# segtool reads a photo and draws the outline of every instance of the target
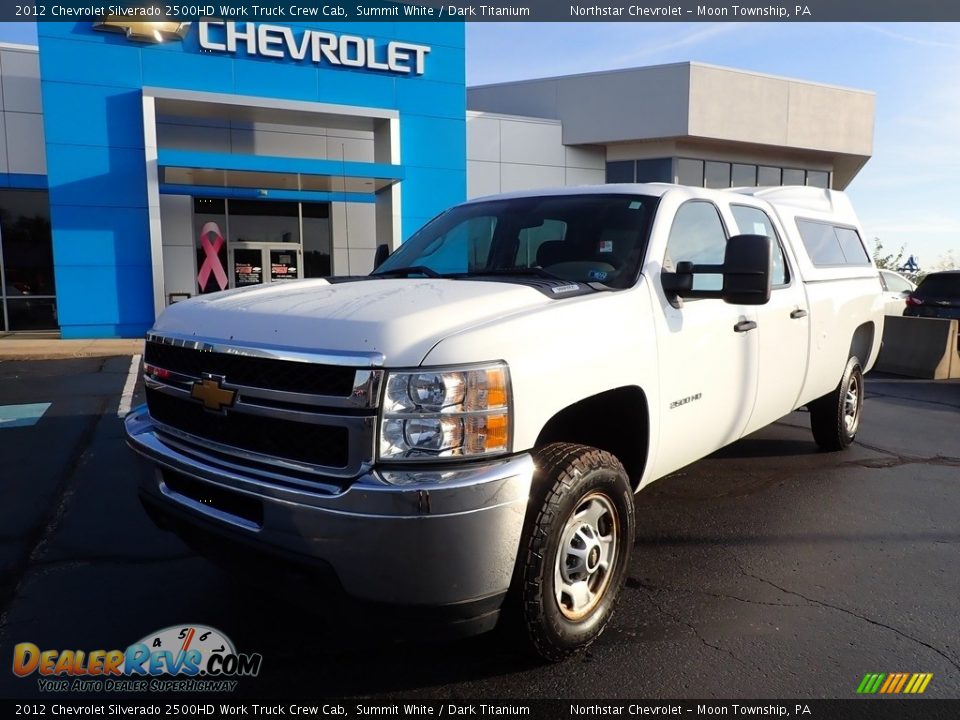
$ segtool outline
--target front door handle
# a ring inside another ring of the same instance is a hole
[[[790,319],[799,319],[807,316],[807,311],[803,309],[794,309],[790,314]]]
[[[747,332],[756,328],[758,323],[751,321],[744,320],[737,323],[734,327],[734,331],[739,333],[743,332]]]

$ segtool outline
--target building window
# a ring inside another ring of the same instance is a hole
[[[677,158],[677,180],[678,184],[697,187],[703,187],[704,183],[704,162],[701,160],[696,160],[684,158]]]
[[[302,203],[303,255],[304,277],[309,278],[329,276],[331,272],[331,256],[330,207],[329,203]]]
[[[782,171],[779,167],[763,166],[759,166],[758,173],[757,185],[761,187],[781,186]]]
[[[786,168],[783,171],[783,177],[782,184],[786,186],[800,185],[801,186],[805,184],[805,170]]]
[[[812,170],[807,172],[806,184],[809,186],[826,189],[829,189],[829,173],[824,171],[814,171]]]
[[[753,165],[739,164],[735,163],[732,165],[731,180],[731,187],[752,187],[757,185],[757,167]]]
[[[0,287],[0,329],[14,331],[56,330],[58,326],[55,293],[48,193],[40,191],[2,190],[0,194]]]
[[[635,176],[637,182],[643,183],[648,182],[665,182],[669,183],[673,181],[673,177],[672,158],[657,158],[651,159],[637,160]]]
[[[285,201],[251,200],[212,198],[194,198],[194,226],[197,262],[196,292],[202,294],[270,281],[329,276],[331,272],[332,242],[330,224],[330,203],[302,203]],[[303,249],[301,274],[299,251]],[[226,273],[229,266],[233,275]]]
[[[298,202],[288,202],[231,200],[229,204],[230,220],[229,224],[230,242],[290,243],[300,243],[298,211]]]
[[[606,169],[606,183],[631,183],[635,182],[635,161],[617,161],[607,162]]]
[[[708,188],[729,188],[731,179],[731,164],[724,162],[706,161],[704,165],[704,186]]]

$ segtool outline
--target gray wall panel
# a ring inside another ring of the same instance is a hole
[[[566,186],[588,185],[603,184],[605,181],[605,171],[601,170],[577,168],[566,168],[565,183]]]
[[[239,154],[293,157],[316,159],[327,159],[327,137],[319,135],[257,131],[233,129],[231,133],[231,140],[232,152]]]
[[[158,147],[209,152],[220,152],[227,153],[231,152],[231,142],[229,129],[224,127],[213,127],[162,122],[157,124],[157,139]]]
[[[467,128],[467,160],[474,160],[498,162],[500,158],[500,122],[497,118],[480,116],[468,112],[466,124]]]
[[[602,146],[565,146],[565,166],[572,168],[582,168],[600,170],[604,170],[607,157],[606,147]]]
[[[565,181],[565,168],[558,167],[501,163],[501,192],[507,192],[531,189],[556,187],[563,186]]]
[[[7,110],[32,113],[42,113],[38,52],[32,51],[22,51],[3,48],[0,52],[0,72],[2,72],[3,100],[3,108]]]
[[[7,112],[5,114],[8,172],[13,173],[38,174],[45,174],[46,170],[44,133],[42,116],[34,113]]]
[[[562,127],[558,124],[537,123],[521,121],[500,120],[501,147],[501,161],[515,163],[556,166],[562,167],[565,163],[565,154],[562,142]]]
[[[500,193],[500,164],[496,162],[488,162],[473,160],[467,160],[467,194],[469,198],[480,197]]]
[[[7,158],[7,145],[5,115],[1,110],[0,112],[0,173],[5,173],[9,172]]]

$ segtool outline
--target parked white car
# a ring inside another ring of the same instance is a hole
[[[125,420],[129,445],[150,462],[139,491],[152,518],[206,550],[208,537],[225,539],[242,553],[256,550],[332,569],[347,594],[365,600],[424,609],[476,632],[492,628],[508,595],[515,595],[531,646],[545,659],[559,660],[591,643],[607,625],[627,572],[634,536],[634,496],[641,488],[805,405],[809,408],[814,440],[825,450],[841,450],[853,441],[862,418],[863,374],[875,363],[884,323],[877,271],[864,247],[856,215],[843,193],[798,187],[726,192],[650,183],[524,192],[470,201],[440,215],[402,244],[371,276],[314,280],[235,290],[180,302],[165,311],[148,337],[144,368],[147,402]]]
[[[884,296],[884,315],[903,316],[907,306],[906,300],[912,291],[916,289],[916,285],[904,276],[890,270],[880,269],[879,274]]]

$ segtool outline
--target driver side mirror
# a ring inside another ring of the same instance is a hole
[[[373,271],[380,267],[390,254],[391,253],[387,244],[379,244],[376,249],[373,267]]]
[[[728,239],[725,250],[724,263],[720,265],[696,265],[690,262],[678,262],[675,273],[663,272],[661,278],[663,287],[669,299],[678,307],[680,298],[719,298],[730,304],[753,305],[764,305],[770,300],[771,288],[772,243],[771,238],[761,235],[737,235]],[[695,290],[693,286],[696,274],[723,275],[722,290]]]

